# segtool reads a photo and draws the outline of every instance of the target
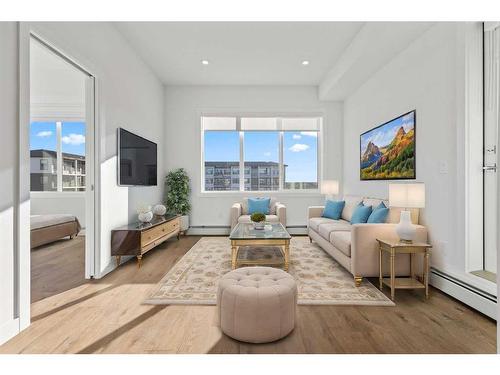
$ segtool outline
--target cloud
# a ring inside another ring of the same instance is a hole
[[[41,131],[36,134],[37,137],[48,137],[52,135],[54,133],[51,131]]]
[[[62,138],[62,142],[65,144],[75,145],[74,146],[80,145],[85,143],[85,136],[81,134],[76,134],[72,133],[67,136],[63,136]]]
[[[301,144],[297,143],[290,147],[289,150],[293,152],[300,152],[308,150],[310,147],[310,146],[305,144]]]
[[[296,140],[300,139],[302,138],[300,134],[293,134],[292,138]]]
[[[300,132],[301,135],[313,137],[317,137],[318,135],[318,133],[313,131],[312,132],[310,131],[304,131]]]
[[[268,156],[271,156],[271,152],[266,152],[265,151],[264,156],[270,157]]]

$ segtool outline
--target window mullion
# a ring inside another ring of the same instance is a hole
[[[63,167],[62,148],[62,124],[59,120],[56,123],[56,153],[57,175],[57,190],[58,192],[62,192],[63,190],[62,186],[63,182],[63,177],[62,179],[63,170],[62,172]]]
[[[240,149],[239,176],[239,189],[240,191],[244,191],[245,183],[245,178],[244,157],[244,132],[240,131],[239,134],[240,145]]]

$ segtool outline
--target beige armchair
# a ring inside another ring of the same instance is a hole
[[[248,213],[248,208],[247,197],[240,202],[234,203],[231,208],[231,212],[230,216],[231,220],[231,230],[239,223],[251,223],[250,216]],[[271,198],[269,213],[269,215],[266,215],[266,221],[273,223],[274,222],[280,222],[286,228],[286,206],[275,199]]]

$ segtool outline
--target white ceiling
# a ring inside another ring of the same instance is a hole
[[[134,49],[153,70],[163,83],[169,85],[319,85],[363,26],[362,22],[119,22],[114,24],[130,43]],[[306,67],[300,63],[304,60],[309,60],[310,64]],[[209,66],[200,64],[203,59],[209,60]]]

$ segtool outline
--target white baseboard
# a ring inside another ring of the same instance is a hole
[[[431,270],[430,284],[436,288],[453,297],[476,310],[495,320],[497,319],[497,306],[495,297],[487,293],[481,291],[469,285],[464,283],[459,280],[441,272],[435,270]]]
[[[6,342],[13,337],[19,333],[20,324],[18,318],[9,321],[1,325],[0,326],[0,345]]]

